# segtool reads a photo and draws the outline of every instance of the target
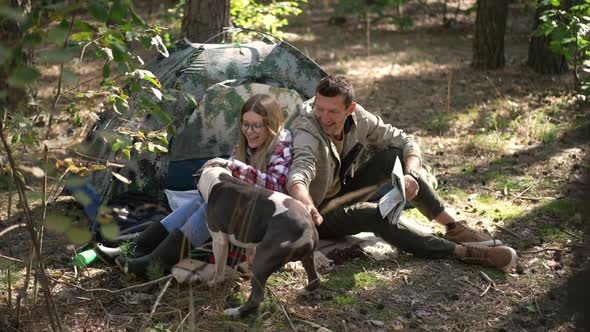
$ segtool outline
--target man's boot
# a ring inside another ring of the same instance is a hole
[[[177,229],[171,233],[149,254],[139,257],[130,259],[123,256],[117,257],[116,262],[125,273],[134,274],[135,276],[145,278],[147,275],[148,267],[152,265],[162,273],[166,273],[170,271],[173,266],[177,263],[181,257],[181,250],[187,246],[190,246],[190,242],[179,229]]]
[[[516,265],[518,258],[516,251],[513,248],[505,246],[487,247],[471,245],[465,245],[466,252],[464,257],[457,257],[466,263],[471,264],[479,265],[487,267],[492,267],[507,271]]]
[[[473,245],[491,247],[498,246],[503,243],[499,240],[495,239],[490,236],[485,235],[478,232],[466,225],[462,222],[454,222],[446,226],[447,230],[446,231],[445,238],[450,241],[467,245]]]

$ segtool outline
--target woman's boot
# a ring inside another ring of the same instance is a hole
[[[157,247],[169,234],[167,230],[161,222],[154,222],[139,235],[135,242],[135,247],[131,256],[134,257],[141,257],[146,255],[150,253],[157,248]]]
[[[167,230],[162,224],[161,222],[154,222],[138,235],[131,247],[131,251],[124,254],[130,257],[140,257],[148,254],[156,248],[166,237],[169,234]],[[100,243],[95,246],[94,250],[102,261],[107,264],[111,264],[115,263],[115,259],[119,256],[123,254],[123,250],[122,246],[114,247],[106,247]]]
[[[171,269],[179,260],[181,256],[181,250],[187,246],[190,246],[190,242],[179,229],[171,233],[149,254],[136,258],[132,258],[130,259],[123,256],[117,257],[116,261],[120,268],[126,273],[136,275],[134,276],[145,278],[147,275],[148,268],[151,264],[156,272],[158,270],[162,273],[168,273]]]

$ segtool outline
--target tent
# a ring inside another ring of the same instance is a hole
[[[92,173],[90,181],[102,201],[116,194],[127,191],[137,191],[162,198],[164,189],[187,190],[195,187],[192,175],[208,159],[218,156],[228,156],[238,137],[239,112],[242,105],[252,94],[267,93],[274,95],[284,111],[288,124],[297,116],[300,103],[314,95],[316,85],[326,74],[317,64],[287,42],[265,38],[261,41],[241,44],[234,43],[220,44],[193,44],[185,41],[177,43],[171,48],[169,57],[160,57],[145,68],[154,73],[164,87],[175,89],[179,93],[174,102],[162,101],[159,106],[173,121],[177,134],[169,139],[169,153],[145,153],[132,155],[130,160],[118,159],[126,164],[122,169],[110,168]],[[145,133],[163,126],[153,116],[139,119],[135,116],[137,106],[130,102],[129,112],[122,116],[106,115],[97,122],[81,149],[83,153],[102,160],[114,160],[117,153],[112,151],[113,135],[119,127],[138,128]],[[118,172],[132,182],[127,184],[115,179],[112,172]],[[193,103],[191,98],[182,98],[183,93],[191,95],[198,104]],[[131,96],[130,101],[138,99]]]

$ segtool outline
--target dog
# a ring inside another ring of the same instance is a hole
[[[212,238],[215,261],[215,275],[209,285],[214,286],[224,281],[224,269],[227,258],[229,243],[246,248],[248,260],[252,265],[251,293],[247,301],[242,306],[225,310],[224,314],[233,318],[240,318],[256,311],[263,299],[267,280],[271,274],[278,270],[287,262],[300,260],[307,274],[308,284],[299,292],[308,293],[317,288],[320,280],[314,264],[313,253],[318,246],[319,237],[310,213],[302,203],[284,194],[267,189],[253,186],[231,176],[230,171],[222,167],[207,167],[203,170],[197,186],[202,196],[207,203],[207,224]]]

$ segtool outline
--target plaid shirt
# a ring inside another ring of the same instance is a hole
[[[283,129],[279,135],[279,141],[273,150],[269,159],[266,172],[261,171],[239,160],[233,159],[237,150],[237,146],[232,152],[231,157],[233,161],[229,167],[232,173],[233,177],[237,178],[249,184],[269,189],[280,192],[286,192],[286,183],[289,170],[293,160],[293,149],[292,136],[289,130]]]

